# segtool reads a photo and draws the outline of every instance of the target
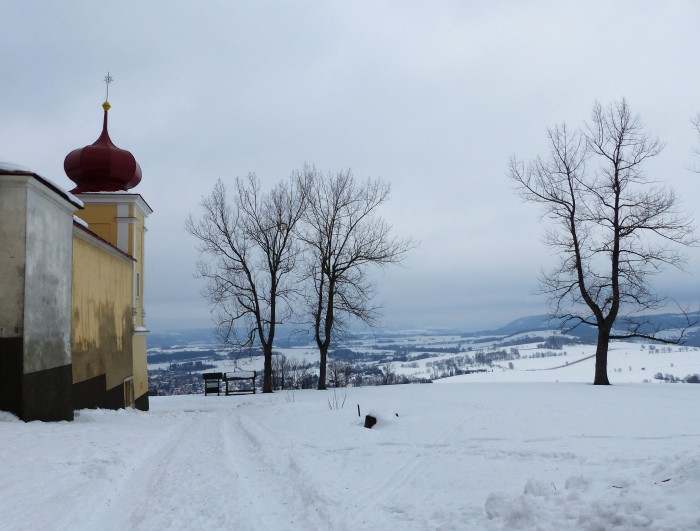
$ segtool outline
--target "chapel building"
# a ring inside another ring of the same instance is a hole
[[[144,290],[146,218],[153,212],[140,194],[130,191],[141,182],[141,169],[132,154],[115,146],[107,133],[109,104],[105,101],[102,133],[93,144],[73,151],[65,157],[64,170],[76,186],[68,193],[34,172],[0,166],[0,302],[0,410],[9,411],[24,420],[72,420],[76,409],[133,407],[148,411],[148,384]]]

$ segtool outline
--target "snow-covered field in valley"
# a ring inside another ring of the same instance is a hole
[[[73,423],[23,423],[7,413],[0,413],[2,529],[116,530],[133,529],[256,529],[295,530],[414,529],[471,530],[488,529],[596,530],[629,529],[681,530],[700,529],[700,385],[655,383],[595,387],[585,383],[467,383],[464,376],[437,384],[353,388],[325,391],[282,391],[269,395],[152,397],[150,412],[81,410]],[[380,419],[373,429],[363,428],[364,415],[372,412]]]

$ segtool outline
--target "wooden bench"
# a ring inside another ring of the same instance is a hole
[[[203,373],[202,376],[204,380],[204,393],[206,397],[206,395],[215,393],[220,396],[220,383],[223,378],[223,374],[220,372],[215,373]]]
[[[250,393],[256,394],[256,383],[257,371],[236,371],[234,372],[230,372],[224,373],[223,379],[225,383],[225,391],[226,397],[233,394]],[[247,390],[243,390],[237,389],[232,382],[246,381],[250,380],[250,385],[251,389]],[[229,389],[229,382],[231,382],[231,389]]]

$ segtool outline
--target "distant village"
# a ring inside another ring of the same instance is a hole
[[[457,345],[448,347],[432,346],[414,349],[399,345],[390,345],[382,342],[358,351],[347,348],[337,348],[331,352],[328,365],[328,385],[334,388],[419,383],[430,383],[434,380],[467,374],[491,371],[495,368],[508,367],[507,362],[522,358],[517,347],[502,348],[498,345],[491,345],[487,348]],[[212,350],[183,350],[164,353],[157,351],[149,354],[149,395],[156,396],[199,394],[204,392],[203,372],[226,372],[226,366],[234,366],[239,356],[234,351],[223,356]],[[318,383],[319,362],[304,362],[276,351],[273,360],[273,390],[309,389],[316,388]],[[546,357],[565,356],[567,351],[561,350],[565,342],[527,336],[526,341],[542,340],[539,346],[545,349],[523,357]]]

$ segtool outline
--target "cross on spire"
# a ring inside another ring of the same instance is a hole
[[[106,97],[105,102],[109,101],[108,100],[109,92],[109,85],[113,82],[114,78],[111,76],[109,72],[108,72],[106,76],[104,77],[104,81],[106,85]]]

